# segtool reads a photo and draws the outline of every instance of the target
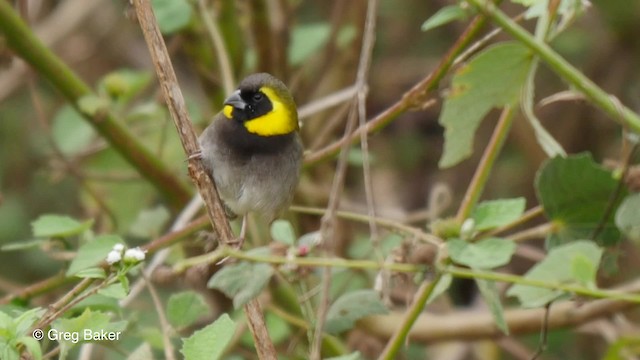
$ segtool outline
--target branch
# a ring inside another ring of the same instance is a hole
[[[617,122],[624,126],[626,126],[636,132],[640,132],[640,117],[634,112],[620,103],[618,99],[604,91],[583,74],[564,59],[545,43],[539,41],[532,35],[502,12],[493,4],[488,1],[478,0],[469,0],[470,3],[499,26],[533,51],[542,59],[546,62],[548,66],[567,82],[578,90],[588,98]]]
[[[107,108],[97,114],[88,114],[78,107],[78,100],[86,96],[93,95],[91,88],[85,83],[58,57],[42,43],[12,8],[9,1],[0,1],[0,31],[5,37],[11,49],[34,68],[40,75],[50,81],[63,95],[69,102],[112,146],[121,155],[148,181],[161,192],[173,209],[177,210],[189,200],[191,191],[186,185],[175,176],[175,172],[169,169],[124,127]]]
[[[181,142],[186,154],[192,159],[188,165],[189,173],[197,187],[203,199],[215,233],[222,244],[227,244],[233,241],[233,235],[214,182],[206,171],[201,161],[190,156],[198,153],[200,149],[195,132],[186,110],[186,105],[155,17],[148,0],[135,0],[134,4],[139,22],[149,49],[169,111],[177,129]],[[263,359],[277,359],[276,353],[272,342],[270,341],[258,300],[254,299],[245,306],[245,311],[254,340],[258,356]]]

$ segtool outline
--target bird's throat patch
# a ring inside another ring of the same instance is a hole
[[[229,105],[225,105],[223,108],[223,112],[224,116],[228,119],[232,119],[233,106]]]
[[[261,136],[267,136],[282,135],[291,133],[298,129],[297,117],[294,113],[295,109],[289,109],[282,101],[275,91],[267,87],[259,89],[268,97],[272,104],[272,110],[264,115],[258,117],[245,122],[244,125],[248,132]],[[227,108],[225,105],[224,114],[227,115]]]

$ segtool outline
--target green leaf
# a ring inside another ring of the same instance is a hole
[[[380,300],[377,292],[373,290],[359,290],[346,293],[339,298],[332,304],[327,313],[327,319],[325,325],[325,330],[329,333],[336,334],[349,329],[353,328],[355,322],[363,317],[371,315],[386,314],[388,311],[384,305]]]
[[[442,294],[446,292],[450,287],[452,283],[453,278],[451,274],[443,274],[433,290],[430,295],[425,304],[430,304]]]
[[[69,105],[65,105],[60,110],[56,112],[52,122],[52,137],[58,149],[65,155],[70,156],[74,155],[87,148],[95,139],[96,132],[92,126],[85,120],[79,112]]]
[[[208,282],[208,287],[218,289],[233,299],[234,308],[239,308],[258,295],[267,284],[275,271],[270,265],[262,263],[258,263],[240,262],[240,263],[228,265],[212,276]]]
[[[119,300],[123,299],[127,296],[128,292],[124,285],[120,282],[117,282],[99,290],[98,294],[111,298],[117,299]]]
[[[227,314],[222,314],[215,322],[198,331],[194,332],[189,338],[183,339],[183,345],[181,351],[186,360],[214,360],[220,358],[225,348],[231,340],[234,334],[236,327],[235,321],[234,323]]]
[[[90,228],[93,223],[93,220],[88,220],[84,222],[80,222],[70,217],[57,215],[41,215],[40,217],[31,223],[33,235],[36,237],[67,237],[79,234]]]
[[[156,206],[155,208],[142,210],[138,215],[136,219],[130,228],[130,234],[133,236],[143,238],[149,238],[158,236],[170,217],[169,211],[164,206]]]
[[[487,304],[494,319],[495,324],[505,335],[509,335],[509,329],[504,316],[504,310],[500,298],[499,292],[494,281],[475,279],[476,283],[485,302]]]
[[[153,351],[150,344],[147,342],[143,342],[145,343],[140,344],[134,351],[130,353],[126,360],[154,360]]]
[[[63,333],[76,334],[76,338],[70,339],[58,339],[59,344],[67,349],[80,342],[95,341],[101,340],[95,337],[95,333],[102,333],[110,332],[114,333],[119,332],[119,340],[123,340],[122,332],[126,327],[127,323],[123,321],[115,322],[110,322],[111,318],[111,314],[86,309],[80,316],[72,318],[60,318],[54,321],[51,327],[59,333]]]
[[[532,280],[543,281],[546,283],[568,283],[575,282],[595,284],[595,279],[596,271],[589,271],[590,278],[586,279],[586,274],[584,262],[588,261],[593,269],[597,269],[599,265],[603,252],[601,248],[589,241],[584,240],[562,245],[552,249],[544,259],[533,267],[526,273],[525,278]],[[508,289],[507,295],[517,297],[523,307],[539,307],[544,306],[550,302],[555,300],[566,294],[562,291],[517,284]],[[576,269],[578,273],[576,278]]]
[[[571,272],[572,276],[576,281],[582,285],[595,288],[594,280],[598,269],[596,265],[593,261],[582,254],[576,254],[571,263]]]
[[[467,11],[459,6],[455,5],[449,5],[451,6],[446,6],[440,9],[433,15],[422,24],[421,29],[424,32],[457,20],[461,20],[466,19],[468,15]]]
[[[36,339],[31,336],[24,336],[17,339],[17,343],[23,345],[31,356],[30,359],[39,360],[43,358],[41,349],[40,344]]]
[[[640,242],[640,193],[637,193],[630,195],[623,200],[616,212],[615,219],[615,223],[618,228],[623,233],[630,239],[637,242]]]
[[[580,239],[590,239],[595,230],[599,227],[612,196],[617,186],[617,182],[609,171],[594,163],[589,154],[580,154],[563,158],[557,157],[544,162],[536,177],[535,184],[538,199],[543,206],[546,216],[552,221],[555,231],[547,237],[547,248],[552,248],[559,245]],[[601,245],[606,246],[616,245],[620,238],[619,232],[614,226],[612,216],[604,223],[596,242]]]
[[[475,222],[475,229],[481,231],[496,228],[510,223],[521,217],[525,209],[526,203],[525,198],[519,197],[521,198],[495,200],[482,202],[473,210],[472,217]]]
[[[291,44],[289,48],[289,60],[292,65],[299,65],[316,52],[328,41],[331,30],[331,26],[327,23],[313,23],[311,24],[305,24],[297,26],[293,31],[291,39]]]
[[[157,19],[158,24],[162,34],[167,35],[180,31],[188,25],[191,20],[193,12],[188,0],[152,0],[151,4]]]
[[[490,269],[505,265],[510,261],[513,254],[515,252],[516,246],[514,242],[506,239],[496,238],[487,238],[475,243],[471,243],[458,238],[454,238],[447,241],[447,246],[449,255],[453,261],[459,264],[468,266],[472,268],[485,269]]]
[[[67,271],[67,275],[70,276],[74,275],[81,270],[98,265],[101,261],[105,260],[108,253],[112,250],[114,245],[120,243],[125,243],[118,235],[101,235],[83,245],[79,248],[77,253],[70,265]]]
[[[510,42],[496,45],[489,48],[472,58],[469,63],[459,68],[453,76],[451,87],[445,100],[439,121],[441,125],[445,127],[445,145],[443,155],[439,163],[440,168],[451,167],[470,156],[472,152],[474,133],[484,117],[492,108],[515,104],[518,100],[532,62],[532,54],[527,48],[519,44]]]
[[[204,315],[208,313],[208,307],[201,295],[192,291],[187,291],[171,295],[168,301],[167,308],[167,318],[169,322],[175,328],[180,328],[188,326],[192,324]]]
[[[274,221],[271,226],[270,231],[272,239],[290,246],[292,246],[295,244],[296,238],[295,232],[291,223],[287,220],[278,219]]]
[[[109,104],[108,100],[105,99],[92,94],[82,96],[77,102],[78,108],[81,112],[89,116],[93,117],[99,114],[103,114],[108,110]]]
[[[99,267],[92,267],[90,268],[83,269],[73,274],[77,277],[82,278],[93,278],[102,279],[106,278],[106,275],[105,270]]]
[[[25,250],[35,248],[37,248],[46,243],[46,240],[42,239],[37,239],[33,240],[27,241],[22,241],[10,243],[3,244],[0,248],[1,251],[7,251],[5,252],[14,251]]]
[[[100,86],[109,95],[118,99],[122,103],[126,103],[141,92],[149,84],[152,79],[150,72],[127,69],[120,69],[106,75],[101,81]]]

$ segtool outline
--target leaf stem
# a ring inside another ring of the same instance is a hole
[[[513,119],[514,112],[512,106],[506,106],[503,110],[497,125],[479,163],[471,182],[466,192],[462,203],[457,214],[457,221],[461,223],[470,216],[471,212],[475,206],[483,191],[496,159],[501,150],[509,132]]]

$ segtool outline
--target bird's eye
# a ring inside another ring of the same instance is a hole
[[[258,92],[253,95],[253,101],[258,102],[262,100],[264,95],[262,93]]]

